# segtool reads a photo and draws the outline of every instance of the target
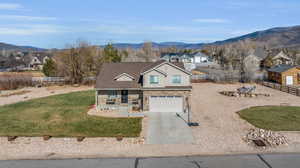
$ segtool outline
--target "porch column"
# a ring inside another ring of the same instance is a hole
[[[98,110],[98,91],[97,89],[95,94],[96,98],[95,96],[96,104],[95,102],[96,108],[97,112]]]

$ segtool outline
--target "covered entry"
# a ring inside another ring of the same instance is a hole
[[[150,96],[149,99],[149,112],[183,112],[183,97],[181,96]]]

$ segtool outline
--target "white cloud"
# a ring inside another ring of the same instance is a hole
[[[225,19],[215,18],[200,18],[192,20],[195,22],[202,23],[228,23],[229,21]]]
[[[0,3],[0,10],[16,10],[23,9],[23,6],[21,4],[13,3]]]
[[[44,24],[32,24],[30,25],[14,25],[4,26],[0,26],[0,35],[31,35],[44,34],[61,33],[70,31],[66,28],[61,26]]]
[[[46,21],[57,20],[57,18],[53,17],[46,17],[32,16],[16,15],[0,15],[0,20],[10,20],[25,21]]]

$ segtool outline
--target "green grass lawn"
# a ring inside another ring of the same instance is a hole
[[[83,91],[60,95],[56,95],[48,97],[21,102],[15,104],[0,106],[0,136],[39,136],[48,135],[58,137],[73,137],[77,136],[94,137],[112,137],[120,135],[127,137],[134,137],[139,136],[141,129],[141,118],[108,118],[92,116],[87,115],[88,107],[95,103],[95,91]]]
[[[254,107],[240,111],[240,112],[237,113],[241,116],[240,117],[244,119],[253,125],[259,128],[276,131],[300,131],[300,107],[280,106],[264,106],[262,107]]]

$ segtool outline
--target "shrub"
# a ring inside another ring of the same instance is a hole
[[[33,86],[32,75],[28,74],[9,73],[3,73],[5,74],[0,74],[0,90],[10,90],[17,89],[22,87],[26,87]]]

